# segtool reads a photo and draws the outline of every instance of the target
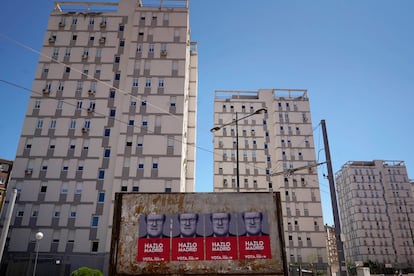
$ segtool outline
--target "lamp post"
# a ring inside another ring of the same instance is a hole
[[[209,130],[213,133],[216,132],[226,126],[235,124],[236,130],[236,191],[240,193],[240,185],[239,164],[239,143],[238,126],[238,122],[241,120],[245,119],[254,115],[266,113],[268,109],[264,108],[260,108],[254,112],[240,118],[238,118],[238,114],[239,113],[235,112],[235,119],[228,123],[224,124],[220,126],[213,127],[213,128]]]
[[[36,274],[36,270],[38,257],[39,247],[40,240],[43,239],[43,235],[44,236],[42,232],[38,232],[35,234],[36,244],[36,251],[34,267],[33,272],[33,276],[37,275]]]

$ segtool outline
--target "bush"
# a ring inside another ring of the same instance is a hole
[[[80,267],[80,268],[74,271],[69,275],[72,276],[103,276],[103,273],[97,269],[93,269],[86,267]]]

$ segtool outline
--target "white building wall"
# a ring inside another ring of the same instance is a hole
[[[163,7],[139,6],[136,0],[120,0],[119,3],[78,3],[75,11],[70,3],[57,3],[51,14],[45,35],[20,141],[10,187],[19,189],[8,250],[9,257],[26,255],[34,250],[34,234],[40,230],[46,234],[40,250],[45,254],[64,254],[67,262],[75,266],[79,257],[92,254],[96,264],[105,271],[110,248],[113,201],[115,192],[194,192],[194,178],[197,82],[197,53],[194,43],[190,44],[187,0],[177,1],[183,6],[171,8],[165,2]],[[114,10],[112,12],[94,12],[95,5]],[[95,216],[99,218],[97,226],[91,224]],[[33,210],[38,210],[38,217],[32,216]],[[85,6],[81,14],[78,6]],[[133,85],[137,78],[139,87]],[[151,81],[150,87],[146,87],[147,81]],[[150,53],[150,47],[154,47],[154,52]],[[100,26],[105,19],[106,26]],[[87,49],[88,55],[82,58]]]

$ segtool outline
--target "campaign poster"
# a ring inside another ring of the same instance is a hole
[[[150,214],[146,215],[140,215],[139,220],[139,233],[137,255],[137,261],[142,262],[166,262],[170,261],[170,219],[168,215],[162,214]]]
[[[208,235],[206,232],[206,260],[234,260],[238,259],[237,248],[237,230],[236,226],[237,218],[236,214],[226,213],[222,212],[207,214],[206,223],[206,231],[208,231]]]
[[[239,215],[239,235],[238,239],[239,247],[239,257],[241,260],[254,259],[271,259],[270,237],[267,230],[268,224],[267,214],[263,212],[259,212],[244,212]]]
[[[204,260],[204,215],[195,213],[182,213],[175,216],[173,222],[173,227],[172,227],[174,235],[172,239],[172,261],[197,261]]]

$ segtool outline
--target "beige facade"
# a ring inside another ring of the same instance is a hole
[[[346,163],[336,175],[336,181],[342,233],[342,238],[344,242],[344,251],[346,259],[353,263],[371,261],[383,264],[387,267],[403,268],[408,266],[413,268],[414,260],[414,238],[413,234],[414,220],[414,207],[413,196],[404,161],[393,161],[375,160],[373,161],[351,161]]]
[[[265,89],[256,91],[216,91],[214,106],[214,126],[226,125],[214,133],[214,192],[228,192],[237,190],[237,163],[239,164],[239,192],[280,191],[282,198],[283,219],[287,258],[288,264],[302,264],[322,270],[327,269],[327,259],[325,243],[325,234],[323,222],[315,153],[309,101],[306,90],[284,89]],[[250,115],[261,108],[267,109],[267,113]],[[291,174],[285,173],[290,169],[295,169],[300,167],[306,167]],[[235,125],[236,115],[238,120],[238,129]],[[237,162],[237,153],[239,157]]]
[[[35,77],[19,144],[10,188],[16,187],[19,192],[14,214],[8,247],[8,259],[19,260],[8,267],[10,275],[22,274],[31,269],[29,260],[33,259],[36,232],[41,231],[45,234],[39,248],[40,253],[38,270],[56,275],[83,264],[106,271],[110,245],[114,193],[121,192],[194,192],[197,82],[197,44],[190,41],[188,2],[184,0],[174,1],[149,1],[121,0],[117,3],[57,2],[51,12]],[[43,265],[42,257],[57,260],[51,266]]]

